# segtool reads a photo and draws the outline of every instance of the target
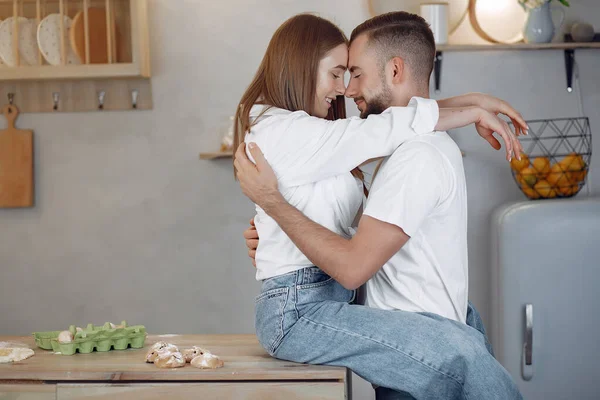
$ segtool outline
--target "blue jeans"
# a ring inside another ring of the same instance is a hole
[[[261,293],[256,299],[256,332],[260,344],[274,357],[300,363],[321,364],[347,367],[372,384],[409,394],[418,399],[468,399],[477,400],[494,399],[509,400],[522,398],[510,375],[494,358],[487,349],[485,336],[478,330],[464,324],[441,317],[435,314],[380,310],[350,303],[354,297],[354,291],[345,289],[317,267],[309,267],[263,281]]]
[[[467,325],[480,331],[485,338],[486,347],[492,356],[494,356],[492,347],[488,340],[482,319],[480,315],[473,305],[469,301],[467,310],[466,323]],[[416,400],[411,395],[405,392],[396,391],[385,387],[375,387],[376,396],[376,400]]]

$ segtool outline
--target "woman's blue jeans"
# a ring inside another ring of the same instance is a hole
[[[477,400],[494,399],[509,400],[522,398],[512,378],[490,353],[484,331],[434,314],[382,310],[351,304],[355,292],[344,288],[317,267],[309,267],[263,281],[261,293],[256,299],[256,333],[260,343],[273,357],[301,363],[320,364],[347,367],[372,384],[404,393],[418,399],[468,399]]]

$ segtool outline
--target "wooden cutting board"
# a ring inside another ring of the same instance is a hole
[[[30,130],[23,130],[15,128],[15,121],[19,112],[16,106],[12,105],[5,105],[2,110],[3,114],[7,121],[7,129],[0,131],[0,208],[27,207],[33,206],[33,132]]]

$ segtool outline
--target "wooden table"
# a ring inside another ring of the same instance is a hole
[[[314,399],[349,399],[349,373],[345,368],[300,364],[274,359],[261,348],[254,335],[148,335],[144,349],[116,350],[66,356],[37,348],[32,337],[0,337],[0,341],[14,341],[28,344],[35,352],[35,356],[21,362],[9,364],[0,364],[0,399],[21,400],[78,399],[83,397],[97,399],[111,398],[158,399],[244,399],[253,400],[280,399],[291,400]],[[213,370],[202,370],[189,366],[173,369],[161,369],[144,361],[148,347],[160,340],[176,344],[181,347],[196,345],[206,348],[223,359],[226,366]]]

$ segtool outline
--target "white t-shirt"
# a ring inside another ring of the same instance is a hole
[[[279,189],[286,200],[313,221],[346,238],[351,236],[350,228],[363,199],[362,183],[351,175],[350,171],[368,159],[390,155],[403,142],[420,134],[431,132],[439,120],[439,109],[436,101],[422,98],[412,98],[408,107],[392,107],[378,115],[372,115],[365,119],[356,117],[333,121],[310,116],[302,111],[293,112],[272,107],[265,112],[266,107],[257,105],[252,108],[250,115],[258,120],[244,139],[246,143],[253,142],[259,146],[278,179]],[[256,254],[257,280],[261,280],[313,265],[295,245],[272,218],[267,215],[260,207],[256,206],[255,224],[260,239]]]
[[[465,322],[467,309],[468,292],[467,215],[467,191],[461,153],[454,141],[443,131],[418,136],[407,141],[384,161],[372,185],[363,214],[400,227],[411,238],[367,283],[366,304],[371,307],[390,310],[395,309],[417,312],[432,312],[450,319]]]

